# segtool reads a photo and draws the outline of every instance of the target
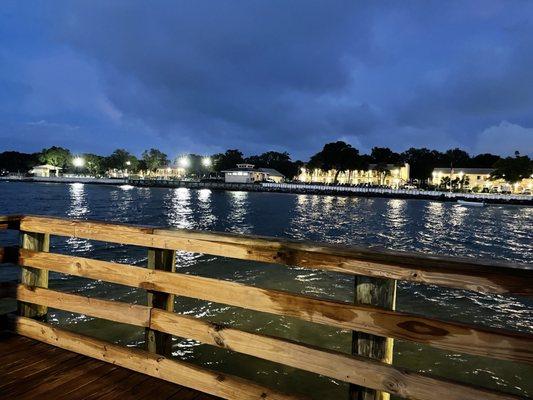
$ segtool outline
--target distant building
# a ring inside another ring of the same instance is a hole
[[[146,174],[152,177],[163,179],[180,179],[186,177],[186,169],[182,167],[175,165],[170,165],[170,166],[159,168],[154,172],[150,172]]]
[[[435,168],[432,173],[432,184],[436,186],[441,186],[443,180],[447,178],[451,181],[457,180],[462,183],[458,186],[464,189],[477,191],[506,192],[521,193],[533,191],[533,177],[523,179],[519,182],[512,184],[502,179],[491,180],[491,174],[496,169],[488,168]]]
[[[337,179],[338,184],[345,184],[356,185],[360,184],[381,185],[392,187],[398,187],[409,182],[410,176],[410,168],[408,163],[402,165],[390,164],[369,164],[368,170],[351,170],[339,172]],[[332,170],[324,171],[320,169],[314,169],[302,168],[298,177],[298,181],[310,183],[310,182],[319,183],[333,184],[335,180],[336,170]]]
[[[491,168],[435,168],[432,173],[432,184],[436,186],[440,186],[445,178],[449,179],[452,181],[457,179],[464,182],[463,188],[468,189],[476,188],[480,190],[487,189],[491,189],[494,184],[490,179],[491,173],[495,170]]]
[[[276,182],[280,182],[284,180],[285,176],[275,169],[267,168],[257,168],[252,164],[237,164],[236,168],[223,171],[225,178],[225,182],[230,183],[252,183],[265,181]]]
[[[285,180],[285,176],[278,171],[274,169],[270,168],[258,168],[259,171],[263,173],[266,181],[278,183],[282,182]]]
[[[58,177],[60,172],[62,168],[55,166],[47,164],[43,165],[36,166],[29,171],[30,174],[37,177]]]

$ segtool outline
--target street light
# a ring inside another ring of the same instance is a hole
[[[182,156],[178,161],[179,166],[183,168],[185,168],[189,167],[190,163],[190,161],[187,156]]]
[[[72,162],[74,166],[75,167],[80,168],[84,166],[85,164],[85,160],[83,158],[79,157],[75,157]]]
[[[126,161],[125,165],[126,163],[126,166],[130,166],[131,165],[131,161],[127,160],[129,161]]]
[[[210,167],[212,163],[211,158],[209,157],[204,157],[202,160],[202,165],[205,167]]]

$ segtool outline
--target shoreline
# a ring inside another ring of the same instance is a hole
[[[413,189],[365,188],[361,187],[287,183],[255,183],[251,184],[241,183],[209,182],[161,180],[123,179],[74,177],[68,178],[53,177],[49,178],[33,177],[24,178],[16,177],[0,177],[0,181],[6,181],[36,183],[62,183],[66,184],[77,183],[105,185],[129,185],[140,187],[181,188],[202,189],[275,193],[322,195],[328,195],[354,197],[373,197],[407,199],[414,199],[453,202],[460,200],[492,204],[533,206],[533,195],[515,195],[480,193],[462,193],[435,191],[428,191]]]

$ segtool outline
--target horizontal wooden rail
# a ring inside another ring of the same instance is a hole
[[[181,361],[176,361],[138,349],[129,348],[60,329],[25,317],[8,316],[9,331],[58,347],[151,376],[227,399],[244,399],[255,400],[265,398],[269,399],[290,400],[302,399],[302,396],[288,395],[259,385],[238,377],[213,371]]]
[[[39,288],[29,288],[23,285],[13,285],[10,295],[20,300],[77,313],[82,313],[94,317],[146,327],[177,336],[197,340],[203,343],[223,348],[312,372],[336,379],[391,393],[408,399],[433,400],[437,394],[450,400],[470,398],[497,399],[515,398],[512,396],[493,393],[485,389],[404,370],[367,358],[317,348],[288,340],[243,331],[215,324],[199,319],[145,306],[135,306],[135,312],[131,312],[131,305],[120,302],[96,299]]]
[[[125,285],[226,304],[279,315],[296,317],[307,321],[360,331],[381,336],[413,341],[452,351],[529,363],[533,363],[532,335],[523,334],[501,330],[481,328],[464,324],[443,321],[367,306],[322,300],[306,296],[248,286],[234,282],[148,269],[134,266],[71,256],[21,249],[19,261],[20,266],[37,268]]]
[[[4,296],[13,298],[17,300],[63,310],[110,320],[142,327],[149,327],[150,323],[150,314],[151,308],[146,306],[130,304],[122,302],[106,300],[77,295],[38,287],[32,287],[22,284],[11,284],[4,286]]]
[[[163,229],[97,222],[71,220],[48,217],[22,216],[20,229],[25,231],[75,237],[117,243],[173,250],[179,250],[247,260],[326,270],[350,274],[410,281],[489,293],[509,294],[533,296],[533,271],[522,265],[488,261],[463,259],[351,247],[344,247],[259,237],[245,237],[231,234],[198,232],[194,231]]]

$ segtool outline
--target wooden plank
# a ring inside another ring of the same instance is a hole
[[[144,327],[148,327],[150,318],[150,307],[139,305],[135,305],[122,302],[104,300],[40,288],[31,288],[21,284],[10,290],[11,297],[26,302],[59,309],[71,312],[89,315],[114,321]]]
[[[5,385],[2,381],[1,393],[8,398],[17,399],[19,394],[21,394],[39,385],[45,379],[59,375],[68,370],[75,368],[85,362],[86,358],[82,357],[78,354],[75,354],[74,357],[69,357],[65,354],[61,360],[54,360],[53,364],[38,370],[32,370],[30,374],[25,374],[25,370],[20,370],[21,374],[14,377],[9,384]]]
[[[160,354],[166,356],[170,356],[172,352],[172,336],[165,333],[146,328],[145,333],[146,347],[149,352]],[[175,251],[170,250],[148,249],[148,260],[147,265],[148,269],[174,272],[175,268],[176,256]],[[147,294],[148,296],[147,303],[148,307],[160,308],[169,311],[174,311],[174,295],[163,292],[149,290]]]
[[[34,385],[24,385],[24,388],[19,389],[16,393],[16,398],[19,400],[30,400],[44,398],[54,398],[54,392],[61,392],[63,387],[68,388],[69,383],[73,380],[78,383],[92,372],[102,368],[102,362],[89,358],[84,357],[80,363],[76,364],[71,367],[66,369],[62,367],[48,373],[45,380],[43,380]]]
[[[66,331],[32,319],[18,316],[10,316],[11,328],[14,332],[58,347],[135,371],[227,399],[258,399],[262,398],[275,399],[301,399],[302,397],[284,394],[274,390],[266,388],[241,378],[208,370],[188,363],[175,361],[137,349],[124,347],[82,335]]]
[[[402,397],[423,400],[432,400],[437,398],[456,399],[475,399],[514,398],[504,394],[492,392],[485,389],[425,375],[401,369],[366,357],[352,356],[338,352],[321,349],[291,341],[258,334],[250,333],[193,318],[154,309],[151,322],[152,327],[182,337],[192,338],[204,343],[239,352],[337,379],[392,393]]]
[[[106,393],[102,393],[98,398],[98,400],[112,400],[135,399],[142,397],[143,391],[147,392],[151,392],[154,388],[158,386],[151,384],[154,378],[147,376],[143,374],[135,374],[132,378],[128,379],[128,383],[131,384],[128,388],[120,388],[120,390],[116,390],[110,391]],[[165,381],[165,383],[171,384],[169,383]]]
[[[242,307],[258,311],[299,318],[307,321],[360,331],[375,335],[413,341],[452,351],[529,363],[533,363],[532,335],[444,321],[367,306],[325,300],[274,290],[263,289],[226,281],[154,270],[109,262],[49,253],[21,249],[19,264],[39,268],[48,268],[53,271],[135,287],[166,292],[178,295]]]
[[[78,221],[47,217],[23,216],[21,222],[21,229],[33,232],[48,233],[118,243],[173,250],[179,250],[249,260],[333,271],[350,274],[409,281],[489,293],[512,294],[527,296],[533,296],[533,271],[524,265],[490,261],[465,259],[353,247],[345,247],[261,237],[247,237],[222,233],[209,233],[186,230],[159,229],[148,227],[139,227],[90,221]]]
[[[67,371],[60,379],[53,380],[49,379],[44,380],[41,385],[27,392],[23,395],[19,396],[17,400],[33,400],[37,398],[44,399],[51,399],[58,400],[60,396],[67,394],[70,400],[83,398],[78,393],[80,389],[86,386],[91,387],[95,381],[101,379],[112,372],[116,367],[107,363],[87,358],[92,363],[86,363],[71,371]],[[130,370],[128,373],[133,374]],[[91,367],[87,368],[88,364]]]
[[[458,398],[466,392],[479,390],[473,387],[396,368],[386,364],[358,356],[353,357],[343,353],[326,350],[288,340],[238,330],[195,318],[153,308],[151,318],[151,329],[182,337],[193,339],[200,342],[268,360],[358,385],[365,385],[377,390],[387,390],[408,398],[433,399],[435,386],[445,386],[450,393]],[[91,316],[143,326],[141,321],[136,317],[126,321],[126,317],[107,312],[106,308],[113,309],[115,301],[101,300],[97,307],[90,309],[83,308]],[[38,292],[25,291],[27,301],[39,300],[41,294],[46,292],[46,298],[53,298],[58,292],[40,288]],[[84,304],[85,300],[75,299],[70,305],[69,298],[82,296],[69,295],[60,305],[74,312],[80,312],[73,305]]]
[[[29,382],[42,378],[46,378],[48,371],[66,362],[79,356],[79,354],[61,351],[56,354],[52,354],[47,358],[43,356],[36,358],[32,356],[27,356],[27,365],[22,366],[18,365],[16,370],[3,374],[3,378],[0,382],[0,393],[4,393],[10,390],[14,390],[19,386],[25,382]]]
[[[372,305],[378,307],[388,310],[395,310],[396,296],[396,281],[388,279],[378,279],[369,277],[357,276],[354,281],[354,304]],[[371,335],[363,332],[353,331],[352,336],[352,354],[368,357],[375,359],[388,364],[392,364],[393,352],[393,338]],[[390,396],[388,392],[381,391],[358,385],[351,384],[349,388],[349,398],[353,400],[389,400]]]
[[[124,381],[128,381],[135,373],[129,370],[115,366],[109,373],[103,376],[95,382],[82,386],[75,391],[75,398],[82,400],[99,399],[107,394],[107,393],[114,392],[118,386],[122,385]],[[64,395],[62,393],[57,395],[53,400],[57,400],[61,399],[68,400],[72,400],[73,396],[71,395]],[[148,376],[144,375],[147,379],[152,379]]]
[[[378,306],[387,309],[394,309],[396,286],[396,280],[385,280],[362,276],[355,277],[355,289],[354,304],[368,304]],[[393,350],[393,339],[389,338],[372,335],[362,332],[352,331],[352,354],[355,354],[368,357],[392,364]],[[390,394],[385,392],[358,385],[350,385],[349,390],[349,398],[353,400],[390,400]],[[393,288],[389,287],[392,282]]]
[[[21,232],[21,247],[28,250],[49,252],[50,235],[46,233]],[[20,282],[31,287],[48,287],[48,281],[49,275],[47,269],[37,269],[23,266],[21,269],[21,273]],[[37,318],[45,318],[47,313],[47,307],[33,304],[29,304],[18,301],[18,311],[21,316]]]

